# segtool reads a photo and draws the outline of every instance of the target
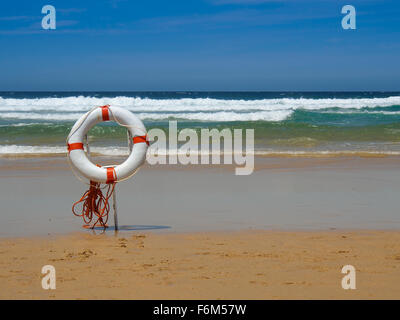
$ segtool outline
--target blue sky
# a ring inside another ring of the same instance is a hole
[[[16,1],[1,1],[0,10],[0,90],[74,90],[81,91],[102,90],[111,91],[138,90],[263,90],[267,91],[318,90],[400,90],[400,2],[392,0],[387,1],[279,0],[161,0],[131,1],[121,0],[99,1]],[[353,5],[357,12],[357,30],[343,30],[341,8],[347,4]],[[56,7],[57,30],[41,29],[42,7],[47,4]]]

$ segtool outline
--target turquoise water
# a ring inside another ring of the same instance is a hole
[[[107,104],[124,107],[133,112],[143,120],[147,129],[158,128],[168,131],[168,120],[178,120],[178,128],[193,128],[199,130],[203,128],[251,128],[255,129],[256,149],[259,153],[278,152],[330,152],[351,151],[387,153],[400,153],[400,92],[209,92],[0,92],[0,155],[27,154],[50,154],[65,152],[65,139],[74,122],[85,112],[96,106]],[[126,129],[111,123],[96,126],[89,132],[90,142],[99,147],[100,153],[110,147],[124,147],[126,143]]]

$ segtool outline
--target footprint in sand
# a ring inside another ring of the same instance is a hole
[[[140,248],[144,248],[144,239],[147,237],[144,235],[133,235],[132,238],[133,240],[138,241],[138,247]]]
[[[120,238],[119,240],[118,238],[119,246],[119,247],[126,248],[127,246],[127,242],[129,241],[125,238]]]

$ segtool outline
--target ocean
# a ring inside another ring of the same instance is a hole
[[[66,151],[65,140],[74,122],[84,113],[94,107],[107,104],[126,108],[142,119],[147,129],[158,128],[168,131],[168,120],[178,120],[178,128],[215,128],[219,129],[228,128],[255,128],[255,153],[261,155],[285,154],[289,155],[362,154],[380,155],[391,154],[400,154],[400,92],[0,92],[0,156],[51,156],[64,155]],[[89,137],[93,152],[102,155],[127,155],[126,129],[112,123],[105,123],[97,126],[90,130]]]

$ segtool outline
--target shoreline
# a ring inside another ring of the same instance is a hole
[[[381,150],[319,150],[308,151],[302,150],[273,151],[257,150],[253,152],[254,158],[323,158],[344,158],[348,157],[363,158],[375,158],[400,157],[400,151],[388,150],[387,151]],[[0,159],[10,160],[11,159],[23,159],[27,160],[41,158],[48,159],[67,158],[67,152],[44,153],[46,152],[40,153],[25,153],[19,152],[21,153],[0,153]],[[97,152],[91,152],[91,157],[110,158],[118,159],[121,158],[125,158],[129,155],[127,150],[125,154],[119,154],[115,156],[108,154],[104,154]],[[179,152],[174,152],[170,155],[179,155]],[[222,158],[224,153],[220,152]],[[211,158],[211,153],[208,154]],[[166,153],[162,153],[163,156]]]

